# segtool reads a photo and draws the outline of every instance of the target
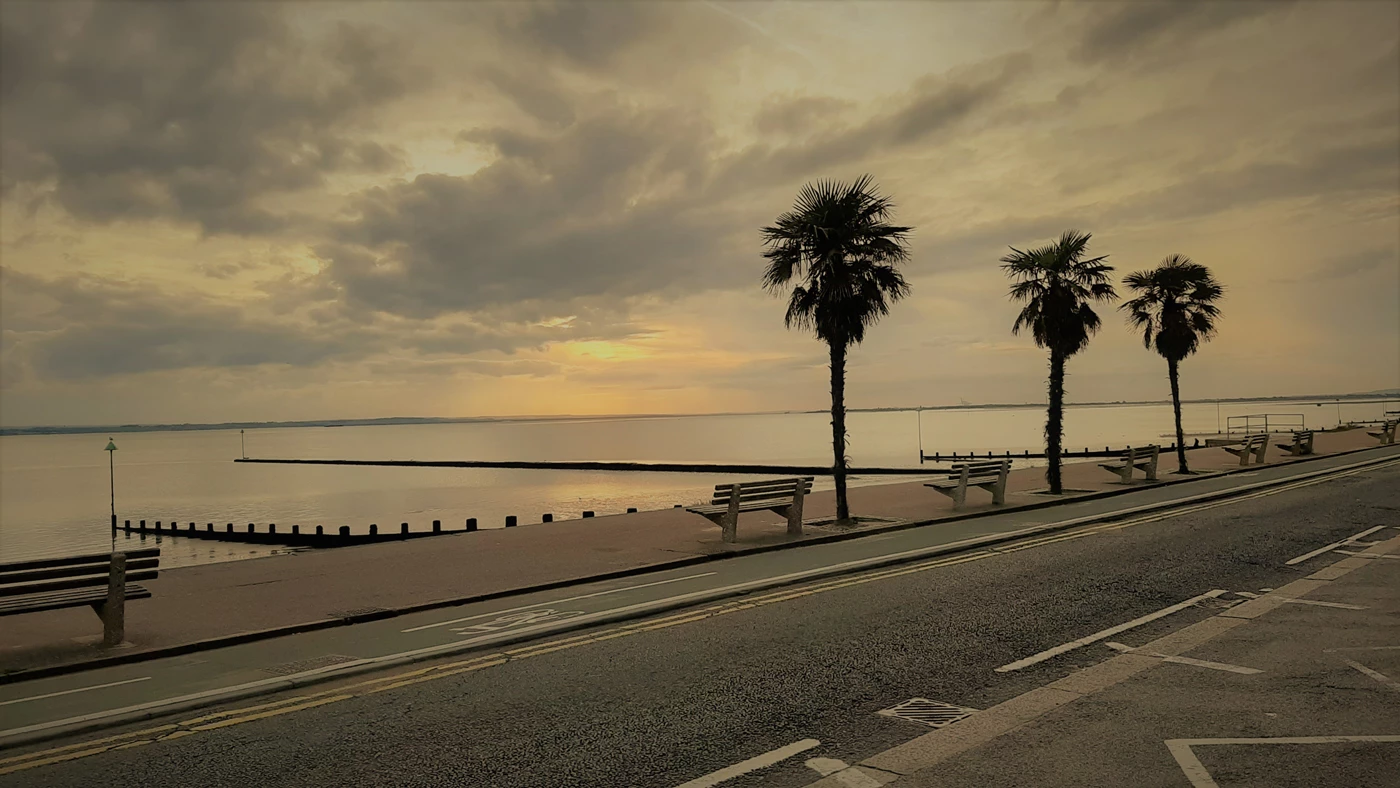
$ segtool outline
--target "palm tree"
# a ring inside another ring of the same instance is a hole
[[[1062,494],[1060,458],[1063,429],[1063,408],[1065,365],[1068,358],[1083,349],[1100,326],[1100,319],[1091,306],[1092,301],[1109,302],[1117,296],[1108,274],[1114,269],[1103,263],[1107,256],[1085,259],[1090,234],[1068,230],[1053,244],[1024,251],[1011,247],[1011,253],[1001,258],[1002,268],[1013,281],[1009,294],[1011,300],[1024,305],[1013,326],[1013,335],[1028,328],[1037,346],[1050,350],[1049,403],[1045,433],[1048,464],[1046,477],[1052,494]]]
[[[846,490],[845,368],[847,349],[863,340],[866,329],[888,313],[890,304],[908,294],[911,289],[896,266],[908,259],[907,235],[911,228],[888,223],[894,207],[890,199],[880,195],[869,174],[849,184],[825,180],[803,186],[792,210],[779,216],[774,225],[762,228],[768,263],[762,281],[767,290],[780,295],[792,281],[784,324],[811,332],[828,344],[830,357],[832,430],[838,523],[850,521]]]
[[[1184,256],[1174,254],[1167,257],[1153,270],[1136,272],[1126,276],[1123,283],[1137,295],[1119,308],[1126,311],[1130,325],[1143,331],[1144,347],[1153,348],[1167,360],[1175,420],[1177,454],[1180,474],[1190,474],[1185,453],[1179,385],[1179,363],[1216,334],[1215,322],[1220,313],[1215,302],[1223,296],[1224,288],[1213,276],[1210,270]]]

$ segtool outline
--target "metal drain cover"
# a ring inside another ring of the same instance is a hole
[[[919,723],[934,728],[941,728],[961,720],[976,712],[978,710],[922,698],[913,698],[889,709],[878,711],[879,715],[893,717]]]
[[[319,657],[292,662],[263,669],[264,671],[278,675],[290,675],[342,663],[358,661],[358,657],[342,655],[327,655]]]

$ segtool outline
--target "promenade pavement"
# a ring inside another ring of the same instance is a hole
[[[258,559],[167,570],[147,584],[154,597],[130,603],[127,610],[127,643],[114,650],[100,647],[100,622],[86,607],[9,617],[0,633],[0,674],[89,661],[112,655],[129,655],[297,626],[319,626],[392,611],[582,580],[612,573],[660,569],[719,556],[829,538],[839,531],[820,522],[834,518],[834,493],[813,493],[806,502],[806,535],[788,537],[783,519],[764,512],[741,515],[738,544],[723,544],[718,528],[700,516],[673,509],[489,530],[398,543],[298,552]],[[859,527],[864,531],[959,519],[969,515],[1008,512],[1046,503],[1043,467],[1027,467],[1011,472],[1005,506],[993,507],[984,491],[971,490],[964,511],[954,513],[950,499],[914,481],[851,488],[852,513],[868,520]],[[1069,500],[1126,489],[1096,461],[1065,465],[1064,480]],[[1362,430],[1317,434],[1316,451],[1321,458],[1376,446]],[[1207,477],[1239,469],[1239,460],[1221,448],[1191,450],[1192,469]],[[1159,479],[1174,480],[1175,456],[1162,455]],[[1267,462],[1271,466],[1299,462],[1271,446]],[[1155,486],[1138,481],[1132,489]]]
[[[1086,650],[1118,655],[862,761],[814,783],[809,788],[893,785],[902,788],[950,788],[961,786],[1117,787],[1280,788],[1327,785],[1354,788],[1389,788],[1400,783],[1400,629],[1400,538],[1385,528],[1376,542],[1356,543],[1348,555],[1280,588],[1225,595],[1226,611],[1158,638],[1129,633],[1085,646]]]

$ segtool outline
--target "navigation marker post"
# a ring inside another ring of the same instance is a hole
[[[246,446],[244,440],[244,430],[240,428],[240,443],[242,458],[247,460],[246,450]]]
[[[117,518],[115,512],[114,471],[114,453],[117,449],[113,440],[109,436],[109,442],[105,448],[109,455],[109,487],[111,507],[111,518],[110,522],[112,546],[112,552],[115,553],[115,536],[117,528]]]

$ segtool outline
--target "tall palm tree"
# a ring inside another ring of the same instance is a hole
[[[792,210],[779,216],[774,225],[761,228],[766,248],[762,255],[769,261],[762,280],[766,289],[780,295],[793,280],[784,321],[787,326],[812,331],[830,347],[832,433],[838,522],[850,521],[846,489],[845,366],[848,347],[863,341],[866,329],[888,313],[890,304],[907,295],[911,289],[896,266],[908,259],[907,234],[912,228],[890,224],[893,202],[880,194],[868,174],[850,184],[821,179],[802,188]]]
[[[1123,283],[1137,295],[1122,305],[1131,326],[1143,331],[1144,347],[1153,348],[1167,360],[1175,420],[1177,454],[1180,474],[1190,474],[1185,451],[1179,385],[1179,363],[1216,334],[1215,322],[1220,313],[1216,303],[1223,295],[1224,289],[1207,267],[1194,262],[1185,256],[1173,254],[1167,257],[1153,270],[1136,272],[1126,276]]]
[[[1109,276],[1113,268],[1103,263],[1107,256],[1085,259],[1091,234],[1068,230],[1053,244],[1024,251],[1011,247],[1011,253],[1001,258],[1002,268],[1012,280],[1009,298],[1024,305],[1013,326],[1013,335],[1028,328],[1037,346],[1050,350],[1049,404],[1045,431],[1048,465],[1046,477],[1052,494],[1062,494],[1061,455],[1065,366],[1067,359],[1084,348],[1101,323],[1090,302],[1109,302],[1117,297]]]

